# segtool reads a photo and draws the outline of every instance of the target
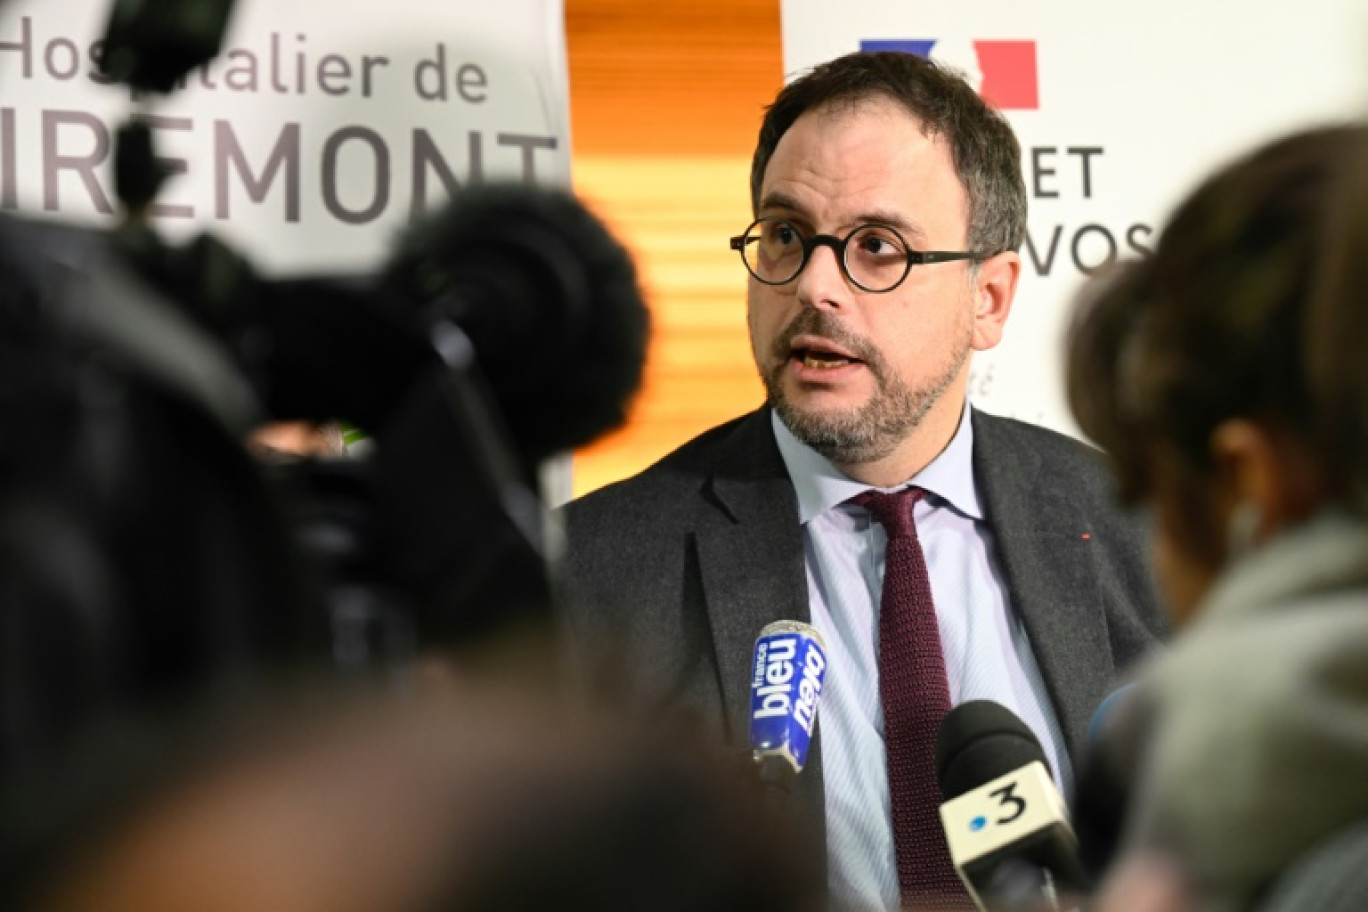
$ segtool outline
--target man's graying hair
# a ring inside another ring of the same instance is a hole
[[[764,116],[751,170],[752,211],[758,212],[762,183],[767,166],[782,136],[802,114],[822,106],[850,104],[882,96],[898,103],[919,120],[926,135],[943,138],[950,148],[955,168],[967,195],[969,207],[967,242],[970,249],[989,255],[1019,249],[1024,240],[1027,200],[1020,159],[1020,145],[1003,115],[988,106],[958,74],[924,58],[902,52],[857,52],[825,62],[783,88]]]

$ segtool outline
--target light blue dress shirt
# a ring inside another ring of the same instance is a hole
[[[870,487],[846,477],[825,458],[797,440],[775,414],[773,431],[796,492],[804,532],[806,569],[812,622],[826,640],[829,668],[817,720],[821,735],[830,891],[838,909],[897,909],[900,904],[885,761],[884,722],[878,683],[878,615],[887,535],[866,509],[845,502]],[[915,484],[930,493],[915,506],[914,518],[930,576],[952,704],[978,699],[994,700],[1015,712],[1040,739],[1064,796],[1072,795],[1072,772],[1059,725],[1021,621],[1014,612],[994,550],[992,531],[984,520],[972,468],[973,437],[967,404],[956,433],[944,451],[906,484]]]

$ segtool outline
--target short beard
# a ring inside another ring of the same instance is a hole
[[[774,359],[760,371],[770,404],[796,438],[837,465],[871,464],[888,456],[919,427],[925,417],[955,381],[972,352],[972,324],[967,324],[958,344],[952,347],[941,370],[920,387],[911,387],[895,376],[882,354],[862,338],[849,334],[826,313],[805,308],[777,338],[772,352]],[[813,413],[801,411],[785,396],[778,374],[790,355],[792,339],[801,334],[813,334],[829,340],[862,360],[876,382],[876,391],[865,404],[842,412]]]

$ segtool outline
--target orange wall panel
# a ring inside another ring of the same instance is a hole
[[[778,0],[649,5],[621,0],[566,0],[566,20],[570,81],[574,188],[634,254],[654,325],[645,378],[627,426],[574,455],[573,492],[579,495],[641,469],[703,430],[755,407],[764,397],[751,360],[745,321],[746,272],[726,239],[744,229],[750,217],[748,181],[750,159],[763,108],[782,83]]]

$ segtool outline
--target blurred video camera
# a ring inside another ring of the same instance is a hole
[[[165,179],[146,124],[137,113],[118,134],[114,181],[125,214],[117,228],[101,231],[11,217],[0,219],[0,387],[0,620],[4,633],[2,749],[12,758],[96,703],[140,702],[234,679],[248,670],[305,659],[359,672],[394,667],[426,648],[461,647],[514,627],[549,624],[555,589],[554,556],[537,481],[542,464],[620,424],[643,369],[648,320],[630,257],[568,192],[510,186],[463,188],[443,210],[407,229],[384,268],[362,276],[264,279],[244,257],[207,233],[182,246],[163,241],[144,215]],[[105,73],[144,96],[170,92],[187,73],[219,53],[232,0],[115,0],[105,40]],[[253,429],[271,421],[344,422],[370,438],[363,454],[261,461],[243,444]]]

